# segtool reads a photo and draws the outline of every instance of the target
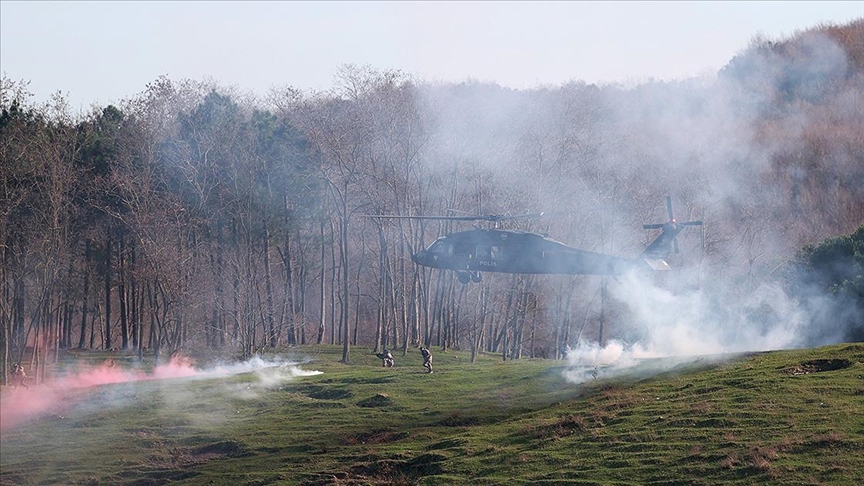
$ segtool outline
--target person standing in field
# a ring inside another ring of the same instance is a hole
[[[13,389],[17,389],[18,386],[22,386],[27,389],[29,389],[29,385],[26,383],[27,377],[25,372],[22,366],[17,363],[13,363],[12,370],[9,374],[11,375],[11,385]]]
[[[420,350],[423,358],[423,367],[427,368],[428,373],[433,373],[432,364],[432,357],[431,353],[428,348],[421,346]]]

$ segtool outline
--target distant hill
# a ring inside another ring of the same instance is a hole
[[[864,221],[864,105],[864,17],[845,25],[823,25],[799,32],[785,39],[773,40],[757,37],[746,50],[732,59],[719,73],[719,79],[736,90],[739,101],[753,103],[759,110],[759,118],[755,121],[760,145],[775,152],[772,168],[764,181],[779,186],[788,202],[789,213],[781,216],[778,222],[798,229],[799,243],[813,243],[826,235],[849,234]]]

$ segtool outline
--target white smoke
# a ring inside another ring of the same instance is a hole
[[[300,363],[289,361],[284,362],[263,360],[259,357],[255,357],[251,360],[228,367],[230,374],[236,374],[251,373],[255,380],[240,384],[236,384],[232,388],[239,398],[250,400],[259,397],[259,391],[267,391],[277,389],[283,385],[292,381],[299,377],[312,376],[322,374],[319,370],[306,370],[299,367]]]
[[[675,358],[667,362],[675,364],[708,356],[743,352],[785,349],[801,345],[804,328],[810,320],[809,314],[799,302],[789,296],[777,284],[761,283],[741,298],[722,293],[721,289],[704,290],[690,285],[678,290],[671,290],[654,283],[649,276],[632,273],[610,282],[609,292],[615,303],[622,307],[620,319],[625,322],[633,342],[614,339],[602,346],[593,342],[578,345],[567,353],[568,365],[565,375],[570,382],[580,383],[599,377],[611,377],[631,370],[643,360],[651,358]],[[689,276],[681,272],[676,278],[685,279]],[[655,367],[654,372],[663,370]]]
[[[220,377],[250,373],[257,379],[253,382],[255,386],[270,389],[275,388],[298,377],[318,375],[323,372],[300,369],[301,362],[293,361],[284,361],[280,359],[268,360],[256,356],[244,362],[220,365],[201,370],[198,376],[203,378]]]

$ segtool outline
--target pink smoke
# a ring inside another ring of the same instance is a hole
[[[0,400],[0,432],[16,426],[30,419],[54,413],[58,414],[77,400],[70,392],[103,385],[150,380],[160,380],[200,376],[202,372],[194,368],[190,359],[175,355],[167,364],[157,366],[151,373],[134,370],[126,370],[116,366],[113,360],[108,360],[99,366],[85,369],[45,382],[36,387],[30,378],[30,389],[22,388],[5,391]]]

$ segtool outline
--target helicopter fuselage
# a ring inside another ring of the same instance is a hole
[[[677,222],[674,217],[671,196],[666,196],[666,206],[669,218],[666,223],[644,224],[643,229],[660,229],[661,233],[636,258],[626,258],[579,249],[551,239],[542,234],[500,229],[477,229],[448,234],[440,237],[429,246],[413,255],[412,260],[419,265],[433,268],[455,270],[461,283],[481,282],[481,272],[522,274],[609,275],[619,275],[632,270],[669,270],[669,266],[665,260],[673,248],[678,252],[677,235],[688,226],[702,226],[702,221]],[[504,220],[542,217],[546,212],[511,216],[498,215],[474,216],[426,216],[366,215],[370,218],[383,219],[406,219],[460,221],[488,221],[497,224]]]
[[[495,229],[476,229],[446,235],[439,238],[428,247],[412,256],[412,260],[417,264],[434,268],[455,270],[459,272],[486,272],[540,274],[579,274],[616,275],[638,266],[649,268],[651,264],[639,259],[629,259],[578,249],[536,233]]]

